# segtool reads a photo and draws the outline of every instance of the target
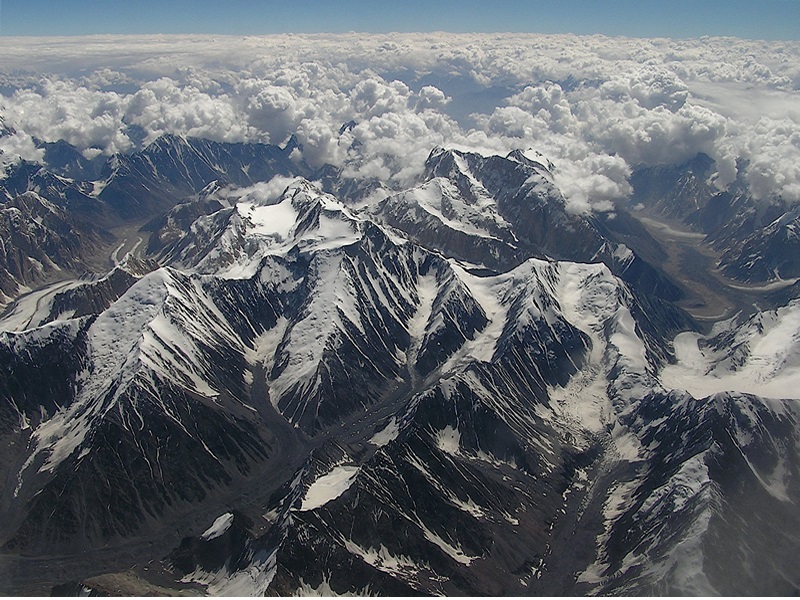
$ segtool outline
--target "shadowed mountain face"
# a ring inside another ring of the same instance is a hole
[[[27,288],[72,276],[103,272],[108,262],[108,256],[119,241],[115,228],[141,225],[200,192],[210,184],[243,186],[272,179],[276,175],[290,176],[308,173],[308,168],[289,159],[291,148],[260,144],[233,144],[165,135],[140,151],[129,155],[114,155],[101,163],[99,157],[89,161],[67,142],[43,143],[45,166],[24,162],[14,165],[0,182],[0,300],[5,304]]]
[[[719,190],[708,179],[712,171],[713,160],[702,154],[681,166],[640,167],[634,171],[630,181],[634,190],[629,205],[689,226],[696,231],[706,234],[706,241],[719,255],[719,269],[726,277],[745,283],[773,283],[800,277],[800,255],[798,251],[798,211],[795,205],[779,197],[759,201],[751,197],[743,178],[748,166],[739,163],[739,178],[728,189]]]
[[[176,203],[175,199],[195,194],[214,181],[242,186],[269,180],[276,175],[292,175],[305,172],[304,168],[291,162],[288,151],[272,145],[219,143],[201,139],[164,135],[138,153],[113,156],[105,166],[101,175],[104,185],[98,196],[123,218],[133,219],[165,210]]]
[[[102,184],[57,179],[108,219],[139,218],[150,238],[140,258],[130,253],[105,275],[52,287],[4,315],[0,344],[0,507],[0,589],[7,593],[171,591],[242,595],[310,593],[501,595],[546,594],[790,594],[800,586],[793,564],[800,524],[793,508],[800,491],[798,411],[794,401],[729,391],[759,368],[767,391],[787,390],[798,348],[783,332],[793,326],[797,302],[789,295],[781,308],[728,321],[703,339],[688,316],[671,303],[681,295],[674,283],[620,240],[636,238],[663,252],[631,215],[620,212],[619,221],[569,213],[547,166],[519,152],[495,157],[435,149],[417,186],[402,190],[349,182],[329,166],[313,177],[278,148],[164,138],[138,154],[109,160]],[[280,193],[250,184],[276,176],[306,174]],[[10,204],[46,197],[28,184],[6,189]],[[74,176],[85,166],[60,147],[61,168]],[[366,201],[380,187],[380,200]]]

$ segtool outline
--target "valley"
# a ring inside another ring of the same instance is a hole
[[[786,288],[796,283],[797,279],[761,284],[751,284],[734,281],[724,276],[717,267],[721,254],[713,249],[705,240],[706,236],[688,229],[661,216],[651,214],[646,216],[637,212],[633,214],[646,228],[649,233],[664,249],[668,258],[659,265],[670,277],[681,285],[687,295],[677,303],[702,325],[705,331],[709,331],[715,322],[727,319],[741,311],[747,314],[769,305],[769,295],[773,292]]]

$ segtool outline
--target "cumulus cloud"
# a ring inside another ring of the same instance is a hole
[[[761,198],[769,198],[773,196],[780,196],[789,201],[800,202],[800,124],[788,119],[776,120],[764,117],[741,138],[742,145],[733,151],[748,162],[745,177],[754,196]]]
[[[660,107],[664,107],[673,112],[683,107],[689,95],[689,88],[675,73],[662,68],[656,68],[648,65],[627,76],[616,77],[604,83],[600,88],[601,92],[604,97],[622,101],[628,98],[636,100],[642,108],[653,109]]]
[[[716,146],[726,133],[726,119],[706,108],[685,104],[685,87],[675,79],[658,75],[647,70],[637,75],[617,79],[599,86],[586,86],[569,93],[552,81],[528,87],[508,98],[508,106],[497,108],[492,114],[478,119],[479,125],[491,136],[517,138],[520,145],[531,145],[542,151],[560,168],[556,179],[574,210],[610,210],[613,200],[626,197],[632,191],[627,182],[631,167],[638,164],[681,163],[703,151],[714,156]]]
[[[726,133],[726,120],[712,111],[698,106],[685,106],[674,113],[666,109],[640,110],[630,106],[610,107],[600,106],[608,109],[601,119],[588,122],[584,130],[586,138],[620,156],[632,164],[678,164],[689,160],[700,152],[715,155],[717,145]]]
[[[371,77],[363,81],[359,81],[350,93],[353,109],[359,114],[366,118],[383,115],[387,113],[395,113],[404,112],[408,107],[410,89],[403,83],[397,80],[387,83],[376,77]]]
[[[717,160],[716,184],[723,186],[735,179],[737,158],[748,161],[747,179],[755,196],[800,200],[798,158],[800,44],[787,42],[752,42],[734,39],[658,40],[571,36],[426,34],[237,37],[170,36],[44,40],[20,39],[0,50],[4,65],[1,115],[18,133],[0,142],[6,159],[15,155],[33,159],[41,156],[32,139],[66,140],[88,154],[126,152],[135,147],[131,127],[143,129],[146,144],[165,132],[220,140],[281,143],[294,133],[303,147],[303,158],[312,165],[335,164],[351,177],[376,177],[402,185],[413,181],[424,169],[424,161],[434,145],[501,154],[515,148],[535,148],[556,166],[554,177],[574,211],[607,210],[631,192],[627,180],[635,164],[680,163],[703,151]],[[453,116],[465,106],[480,107],[471,119],[458,121]]]
[[[126,98],[115,92],[102,92],[88,89],[72,81],[44,78],[38,87],[16,90],[10,98],[4,99],[6,122],[19,132],[47,141],[63,139],[81,149],[93,147],[100,148],[110,153],[128,151],[132,145],[124,132],[123,116],[127,102]]]
[[[415,107],[417,111],[429,109],[432,110],[442,110],[452,99],[445,95],[443,91],[436,87],[431,85],[426,85],[421,88],[418,95]]]
[[[35,162],[43,160],[44,150],[36,147],[35,143],[29,135],[16,132],[14,133],[0,137],[0,167],[4,168],[20,158]]]
[[[554,181],[561,190],[567,201],[567,206],[572,212],[581,213],[596,211],[611,211],[614,207],[614,201],[627,196],[632,191],[628,182],[630,171],[628,164],[619,157],[603,154],[593,154],[581,159],[573,160],[559,160],[554,175]]]
[[[347,139],[343,140],[335,123],[319,117],[313,117],[301,120],[296,129],[296,133],[304,148],[303,157],[307,163],[315,167],[321,166],[327,163],[337,166],[341,166],[346,158],[348,150]]]
[[[148,143],[165,133],[178,133],[183,135],[207,138],[218,141],[242,141],[250,138],[247,125],[236,111],[227,95],[213,96],[190,85],[180,86],[171,78],[161,78],[155,81],[145,83],[139,91],[129,97],[124,117],[125,123],[141,126],[148,134],[144,142]]]
[[[297,182],[300,179],[296,177],[288,177],[277,175],[267,182],[260,182],[246,188],[232,189],[222,189],[216,193],[226,199],[231,199],[235,201],[253,202],[259,204],[273,204],[282,196],[286,189]]]

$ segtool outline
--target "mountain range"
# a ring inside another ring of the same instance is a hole
[[[43,164],[17,162],[0,182],[2,218],[0,372],[0,582],[4,594],[331,594],[385,595],[794,594],[800,587],[797,571],[800,426],[796,383],[800,361],[795,207],[780,199],[753,200],[741,178],[724,191],[710,184],[711,160],[702,154],[684,165],[636,167],[629,202],[601,215],[572,213],[552,177],[553,165],[530,150],[497,157],[434,147],[417,182],[403,187],[375,180],[354,181],[330,165],[315,170],[297,157],[294,138],[282,146],[225,143],[165,135],[138,152],[91,161],[64,142],[46,145]]]

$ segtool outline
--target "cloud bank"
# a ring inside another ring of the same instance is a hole
[[[221,36],[172,36],[64,38],[8,38],[0,52],[0,114],[15,133],[0,137],[3,158],[41,159],[34,140],[66,140],[88,154],[126,152],[167,132],[216,140],[281,143],[295,133],[310,165],[335,164],[351,177],[376,177],[405,186],[419,176],[432,147],[447,146],[487,153],[505,153],[516,148],[534,148],[555,164],[555,179],[574,211],[607,210],[631,192],[627,179],[636,164],[679,164],[704,151],[718,162],[715,180],[721,187],[735,179],[738,157],[748,162],[746,177],[755,196],[800,201],[800,43],[746,41],[729,38],[690,40],[643,40],[597,36],[414,34],[368,35],[363,34],[250,37]]]

